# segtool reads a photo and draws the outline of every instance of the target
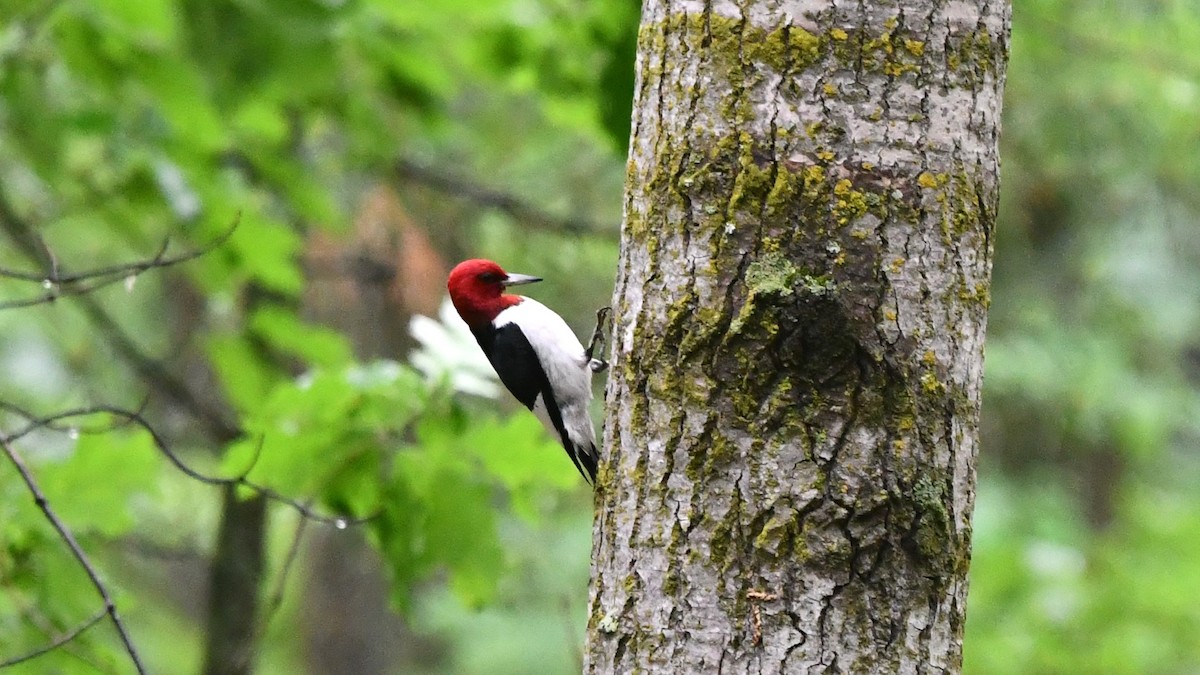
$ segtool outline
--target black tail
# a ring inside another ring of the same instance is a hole
[[[564,438],[564,448],[579,472],[589,484],[594,486],[598,467],[598,455],[594,444],[590,443],[585,447],[574,444]]]

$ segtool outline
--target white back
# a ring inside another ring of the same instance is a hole
[[[539,302],[524,296],[520,303],[502,311],[493,322],[497,328],[511,323],[519,326],[533,348],[559,400],[559,405],[564,425],[571,437],[585,444],[595,442],[594,431],[588,409],[591,398],[591,372],[583,346],[565,321],[555,312]],[[550,420],[541,394],[534,404],[533,412],[557,441],[560,437]]]

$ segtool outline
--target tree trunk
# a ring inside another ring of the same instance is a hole
[[[742,3],[647,0],[643,10],[621,256],[615,295],[614,358],[608,385],[604,464],[597,489],[587,673],[677,673],[936,672],[959,670],[969,556],[982,360],[998,182],[997,129],[1010,25],[1006,0],[905,0],[899,3],[751,0]]]
[[[223,491],[222,517],[212,562],[203,673],[207,675],[247,675],[254,671],[259,645],[259,596],[264,575],[267,520],[267,501],[259,495],[245,500],[238,497],[236,488],[230,487]]]

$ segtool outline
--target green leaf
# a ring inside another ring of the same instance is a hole
[[[251,278],[267,288],[292,296],[298,295],[305,283],[297,262],[302,244],[299,235],[284,224],[270,219],[255,211],[248,211],[243,213],[238,229],[229,242],[229,249],[238,256],[241,270]]]
[[[514,510],[527,520],[535,520],[538,514],[536,502],[551,489],[567,489],[577,486],[581,480],[577,471],[560,444],[551,439],[534,415],[521,411],[502,419],[480,416],[473,420],[461,438],[457,440],[457,446],[462,452],[479,458],[489,475],[496,477],[509,492]]]
[[[470,465],[448,451],[450,447],[434,443],[404,452],[396,461],[398,479],[407,483],[413,495],[419,500],[418,539],[417,550],[422,567],[431,569],[444,565],[450,573],[452,586],[462,601],[473,606],[484,603],[492,597],[502,566],[502,553],[496,533],[490,489],[469,473]]]
[[[151,54],[138,59],[136,69],[137,77],[158,104],[160,111],[170,125],[174,138],[185,145],[204,152],[214,152],[222,150],[227,143],[226,131],[220,115],[208,94],[208,86],[195,64],[177,60],[165,54]]]
[[[265,101],[258,97],[251,97],[238,108],[233,118],[233,125],[241,138],[275,147],[287,140],[288,124],[281,108],[272,102]]]
[[[156,493],[155,478],[161,458],[148,434],[133,434],[111,431],[103,434],[87,434],[79,438],[74,449],[67,457],[53,461],[36,462],[34,471],[43,491],[58,514],[75,531],[93,530],[110,537],[126,533],[134,523],[132,504],[134,500]]]
[[[386,433],[398,433],[404,430],[414,418],[428,409],[426,383],[418,373],[408,366],[392,361],[376,361],[371,363],[352,366],[344,371],[342,375],[362,396],[355,411],[356,424],[363,429]]]
[[[243,149],[262,179],[285,197],[290,207],[310,221],[336,223],[341,217],[334,198],[327,185],[319,174],[315,174],[311,166],[299,164],[284,154],[276,147],[254,149],[250,148]]]
[[[403,480],[392,480],[384,485],[381,493],[383,508],[379,516],[369,521],[368,525],[371,536],[387,564],[391,579],[391,601],[399,610],[406,611],[411,608],[411,590],[414,582],[426,571],[420,560],[419,544],[420,512],[421,504]]]
[[[336,512],[362,517],[376,512],[379,508],[382,492],[382,457],[380,452],[365,452],[349,458],[328,481],[323,493],[323,502]]]
[[[344,365],[352,359],[351,347],[343,335],[331,329],[303,323],[294,311],[277,306],[264,306],[254,312],[250,320],[250,328],[264,338],[276,348],[299,357],[311,364],[328,368]]]
[[[499,575],[503,569],[503,556],[496,531],[493,508],[490,502],[491,490],[485,485],[469,477],[462,467],[445,464],[430,473],[431,482],[426,497],[427,518],[425,525],[426,551],[434,561],[444,563],[450,571],[452,588],[463,602],[470,606],[478,606],[487,602],[493,597]]]
[[[364,450],[363,440],[348,433],[348,421],[359,394],[344,378],[336,374],[318,373],[304,377],[301,381],[281,381],[253,411],[246,421],[249,437],[232,445],[221,463],[223,471],[236,475],[250,468],[250,476],[286,494],[300,496],[313,494],[347,457]]]
[[[361,515],[375,509],[382,457],[391,447],[391,438],[400,438],[412,418],[422,410],[422,383],[410,370],[398,364],[384,362],[363,366],[313,370],[293,380],[279,380],[251,410],[244,421],[249,436],[229,446],[220,469],[228,476],[248,473],[249,478],[295,497],[323,495],[329,503]]]
[[[485,603],[494,596],[496,585],[504,567],[503,551],[497,535],[492,490],[475,470],[476,463],[458,453],[456,425],[452,417],[434,416],[423,419],[418,432],[419,445],[403,449],[394,461],[393,476],[383,493],[384,513],[373,526],[380,548],[394,573],[397,603],[405,607],[408,590],[398,587],[443,567],[449,574],[451,586],[460,600],[473,607]]]
[[[166,45],[176,38],[178,9],[171,0],[93,0],[89,6],[101,16],[104,28],[121,30],[133,37],[143,40],[149,40],[159,45]]]
[[[261,406],[275,378],[273,371],[263,362],[261,357],[245,336],[232,334],[212,336],[206,346],[206,351],[227,397],[238,411],[244,414],[250,414]]]

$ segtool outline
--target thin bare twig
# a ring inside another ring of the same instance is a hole
[[[139,675],[145,675],[146,671],[143,664],[106,585],[100,578],[96,569],[71,532],[57,515],[38,486],[33,476],[21,458],[15,451],[7,438],[0,437],[0,446],[18,471],[37,505],[79,562],[103,601],[105,613],[109,616],[121,640],[126,651]]]
[[[0,302],[0,311],[13,309],[17,309],[52,303],[63,297],[85,295],[118,282],[120,278],[114,278],[96,281],[88,284],[71,285],[66,287],[61,287],[48,280],[44,282],[48,289],[44,294],[11,301]]]
[[[103,277],[118,275],[125,278],[130,272],[139,273],[156,266],[167,266],[180,260],[169,260],[164,258],[170,239],[165,238],[153,258],[140,260],[135,262],[99,268],[77,273],[64,275],[60,273],[56,257],[41,235],[33,234],[34,238],[42,249],[50,264],[50,273],[20,271],[0,266],[0,277],[37,283],[66,284]],[[224,237],[233,231],[229,231]]]
[[[560,606],[568,649],[573,659],[573,666],[572,671],[577,670],[582,671],[584,664],[584,655],[578,639],[572,619],[573,612],[569,596],[562,596]]]
[[[161,363],[146,355],[133,340],[94,297],[85,292],[76,293],[76,301],[95,329],[105,337],[119,356],[131,366],[135,373],[156,389],[170,397],[202,425],[209,436],[221,443],[230,442],[242,433],[237,426],[227,421],[221,411],[207,404],[184,383],[166,370]],[[44,263],[49,269],[52,276],[59,276],[57,259],[31,225],[19,217],[0,190],[0,228],[7,232],[23,255],[35,264]],[[230,237],[240,221],[240,211],[228,230],[203,250],[195,253],[200,255],[220,245]],[[55,290],[53,282],[50,290]]]
[[[53,423],[70,418],[102,414],[107,414],[138,426],[148,433],[159,452],[180,471],[189,477],[208,485],[243,487],[268,499],[288,506],[310,520],[332,525],[339,529],[364,523],[374,518],[374,514],[365,517],[327,516],[313,511],[307,504],[285,496],[273,489],[250,480],[243,475],[231,477],[214,477],[199,472],[189,466],[167,443],[140,412],[109,405],[97,405],[62,411],[35,419],[21,429],[0,438],[9,444],[39,428],[52,428]]]
[[[259,629],[260,636],[265,633],[270,622],[282,604],[287,582],[291,571],[298,557],[303,537],[308,520],[300,517],[296,525],[295,531],[273,591],[267,603]]]
[[[170,243],[169,237],[164,239],[153,258],[92,269],[77,273],[61,274],[55,255],[40,237],[34,236],[47,259],[50,269],[48,273],[36,273],[0,267],[0,278],[39,283],[47,289],[43,294],[12,301],[0,302],[0,310],[12,309],[54,302],[61,297],[88,294],[106,286],[133,278],[149,270],[174,266],[200,257],[223,245],[234,233],[240,222],[239,212],[229,227],[215,239],[202,247],[169,257],[165,255]]]
[[[97,435],[106,433],[133,424],[129,419],[116,419],[95,426],[65,425],[58,424],[58,420],[76,416],[74,411],[69,411],[64,415],[40,416],[18,405],[8,401],[0,400],[0,410],[7,411],[25,420],[28,424],[17,433],[5,436],[10,442],[39,428],[44,428],[63,433],[85,435]],[[135,409],[139,414],[144,412],[150,400],[148,396],[143,398]]]
[[[91,617],[78,625],[71,630],[59,636],[52,641],[36,649],[0,662],[0,669],[16,665],[31,660],[64,646],[89,629],[105,617],[108,613],[107,609],[102,608]]]
[[[119,675],[118,665],[110,661],[100,661],[87,645],[82,645],[75,641],[71,641],[58,646],[64,654],[78,661],[97,673],[106,673],[110,675]],[[22,619],[33,627],[41,631],[42,637],[48,640],[62,631],[62,627],[51,619],[35,604],[25,606],[21,611]],[[101,608],[100,613],[102,619],[108,614]]]
[[[746,597],[751,601],[752,608],[753,646],[759,646],[762,642],[762,624],[761,603],[777,600],[779,596],[775,594],[753,589],[746,593]]]

